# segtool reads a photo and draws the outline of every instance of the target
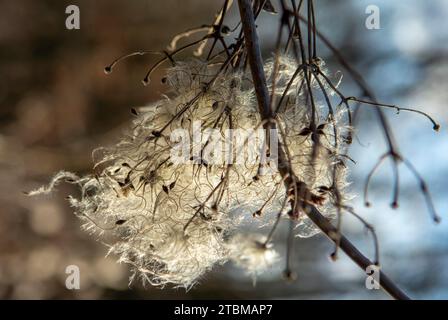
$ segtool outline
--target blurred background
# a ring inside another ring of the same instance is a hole
[[[128,286],[129,271],[126,265],[117,264],[114,257],[105,257],[106,247],[80,230],[80,223],[64,200],[67,195],[77,191],[63,184],[51,196],[28,198],[22,192],[44,184],[60,169],[88,174],[92,166],[91,152],[96,146],[112,144],[125,129],[131,117],[129,109],[159,99],[165,89],[159,80],[163,70],[154,75],[150,87],[141,86],[141,80],[154,59],[149,56],[137,57],[119,65],[110,76],[106,76],[102,69],[119,55],[138,50],[163,50],[174,35],[186,29],[211,22],[222,1],[177,0],[100,0],[94,1],[0,0],[0,298],[6,299],[205,298],[359,299],[389,299],[381,290],[366,290],[365,274],[344,255],[334,264],[328,257],[334,247],[321,235],[308,239],[296,239],[294,261],[298,279],[290,284],[281,279],[282,264],[258,280],[254,287],[251,279],[229,264],[217,268],[191,290],[143,288],[136,282]],[[350,154],[356,162],[352,167],[352,189],[357,195],[353,204],[361,215],[375,226],[379,239],[383,269],[412,297],[422,299],[448,299],[448,203],[446,199],[448,184],[448,140],[446,128],[448,124],[448,2],[443,0],[422,1],[418,0],[346,0],[342,1],[316,0],[318,26],[364,75],[376,92],[380,101],[416,108],[434,116],[443,126],[437,134],[427,120],[415,114],[387,112],[402,152],[426,178],[442,222],[436,226],[430,218],[416,180],[405,168],[401,168],[400,209],[391,210],[392,168],[386,163],[372,179],[371,208],[364,208],[361,193],[368,172],[386,149],[374,113],[366,106],[360,114],[358,134]],[[373,256],[372,242],[361,225],[348,216],[344,220],[343,231],[366,255]],[[277,17],[263,13],[259,27],[266,58],[272,50],[277,28]],[[65,286],[65,267],[75,264],[81,268],[81,290],[68,290]],[[67,30],[65,8],[71,4],[79,6],[81,14],[81,30]],[[381,30],[368,30],[365,26],[367,5],[376,5],[380,10]],[[332,74],[342,69],[323,46],[318,49]],[[347,96],[360,94],[346,74],[342,87]],[[232,27],[238,16],[234,7],[227,23]],[[281,252],[284,234],[278,233],[276,239]]]

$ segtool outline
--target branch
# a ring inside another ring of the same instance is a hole
[[[275,129],[276,126],[273,122],[273,114],[269,102],[269,95],[266,83],[259,43],[252,9],[250,0],[238,0],[239,7],[245,42],[247,49],[247,53],[260,113],[262,118],[266,122],[265,129]],[[339,248],[343,251],[359,266],[364,270],[373,263],[366,257],[345,237],[341,235],[337,238],[333,235],[338,235],[338,230],[323,216],[315,206],[308,204],[303,204],[302,208],[307,215],[332,242],[338,241]],[[278,151],[279,171],[284,180],[287,191],[291,185],[299,180],[294,174],[283,150],[280,146]],[[397,287],[384,273],[380,271],[380,284],[385,291],[390,294],[393,298],[405,300],[410,298],[406,294]]]

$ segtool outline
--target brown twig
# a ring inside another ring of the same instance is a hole
[[[275,123],[272,121],[273,115],[270,105],[269,93],[267,88],[258,38],[251,4],[249,0],[238,0],[240,13],[248,59],[260,112],[262,119],[266,121],[265,129],[275,129]],[[308,216],[331,241],[336,242],[334,235],[338,235],[338,230],[320,213],[316,207],[308,203],[304,203],[301,207]],[[346,238],[341,234],[338,239],[340,248],[357,264],[364,270],[369,266],[375,264],[367,258]],[[289,190],[291,186],[299,181],[289,164],[282,148],[279,145],[278,152],[278,165],[279,171],[285,182],[286,189]],[[409,297],[399,288],[382,272],[380,272],[380,286],[395,299],[409,299]]]

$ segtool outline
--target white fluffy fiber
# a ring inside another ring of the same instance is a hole
[[[180,62],[167,73],[167,83],[171,89],[167,97],[147,107],[141,108],[128,133],[114,146],[96,151],[94,174],[80,178],[70,173],[62,172],[56,176],[48,187],[37,190],[31,194],[47,193],[61,180],[67,179],[81,185],[81,198],[70,197],[71,204],[84,223],[84,228],[109,244],[109,253],[118,255],[120,261],[131,264],[136,276],[153,285],[163,286],[167,284],[189,288],[207,271],[217,264],[232,260],[252,274],[258,274],[276,261],[277,256],[272,248],[261,246],[262,239],[257,236],[241,236],[238,223],[244,219],[254,219],[252,214],[263,206],[262,218],[271,225],[284,200],[285,189],[278,173],[261,176],[256,181],[258,163],[236,164],[230,167],[220,164],[213,165],[189,163],[176,164],[169,160],[173,143],[169,137],[174,130],[184,128],[192,137],[194,121],[200,121],[203,127],[210,128],[215,127],[223,131],[231,126],[235,129],[254,129],[260,127],[260,118],[249,75],[229,72],[219,76],[208,89],[205,84],[211,80],[217,69],[199,61]],[[311,161],[313,149],[311,135],[304,135],[304,129],[310,125],[310,108],[306,106],[305,97],[296,94],[303,76],[298,76],[286,96],[286,103],[278,115],[278,123],[285,132],[281,142],[289,148],[292,166],[297,176],[316,194],[322,194],[322,187],[330,187],[333,180],[333,165],[337,160],[338,147],[334,144],[335,139],[342,145],[343,111],[338,110],[334,120],[339,130],[336,138],[328,117],[328,109],[318,105],[318,124],[324,124],[320,137],[320,145],[315,162]],[[276,95],[278,100],[297,67],[295,60],[281,56]],[[298,218],[299,236],[310,236],[317,232],[304,215]],[[334,212],[331,196],[327,196],[319,209],[328,217]],[[345,171],[342,167],[338,172],[336,185],[342,193],[346,184]],[[267,62],[265,69],[270,84],[273,62]],[[319,89],[314,81],[312,86]]]

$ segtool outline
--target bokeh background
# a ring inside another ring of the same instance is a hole
[[[308,239],[296,239],[294,259],[298,279],[290,284],[281,279],[282,265],[277,266],[253,286],[252,280],[230,265],[217,268],[191,290],[142,288],[137,282],[128,287],[129,268],[115,262],[114,256],[105,258],[105,247],[80,230],[80,224],[65,201],[66,195],[77,191],[63,184],[52,196],[28,198],[22,193],[48,181],[52,174],[62,169],[87,174],[92,166],[91,150],[98,146],[111,144],[122,133],[131,117],[129,109],[158,99],[165,89],[159,80],[163,70],[154,75],[152,85],[144,88],[140,82],[154,58],[137,57],[119,65],[111,75],[105,76],[103,67],[120,55],[137,50],[157,50],[165,48],[172,36],[188,28],[211,22],[222,1],[179,0],[100,0],[94,1],[0,0],[0,298],[7,299],[206,298],[372,299],[389,299],[381,290],[367,290],[364,285],[365,274],[344,255],[334,264],[327,258],[334,247],[321,235]],[[392,173],[387,163],[372,180],[372,208],[363,208],[361,192],[367,173],[386,149],[374,113],[367,107],[359,114],[358,133],[351,155],[357,162],[352,167],[352,190],[359,195],[353,203],[360,214],[375,226],[379,237],[383,269],[412,297],[422,299],[448,299],[448,203],[446,199],[448,184],[448,140],[446,128],[448,124],[448,2],[444,0],[346,0],[340,1],[316,0],[319,27],[364,75],[382,101],[418,108],[433,115],[443,126],[439,133],[434,132],[429,122],[414,114],[387,112],[404,155],[413,162],[429,184],[442,223],[436,226],[430,219],[415,179],[402,167],[400,206],[398,210],[390,210]],[[347,215],[343,227],[344,233],[369,256],[373,255],[372,244],[361,225]],[[264,13],[259,27],[266,58],[272,49],[277,25],[275,16]],[[67,290],[65,286],[65,267],[74,264],[81,269],[81,290]],[[81,30],[65,29],[65,8],[70,4],[78,5],[81,12]],[[381,30],[366,30],[366,7],[373,4],[380,8]],[[323,46],[318,50],[333,73],[341,69]],[[356,95],[360,92],[345,75],[342,87],[348,95]],[[233,9],[228,24],[232,26],[237,17],[237,11]],[[278,233],[276,240],[281,251],[284,234]]]

